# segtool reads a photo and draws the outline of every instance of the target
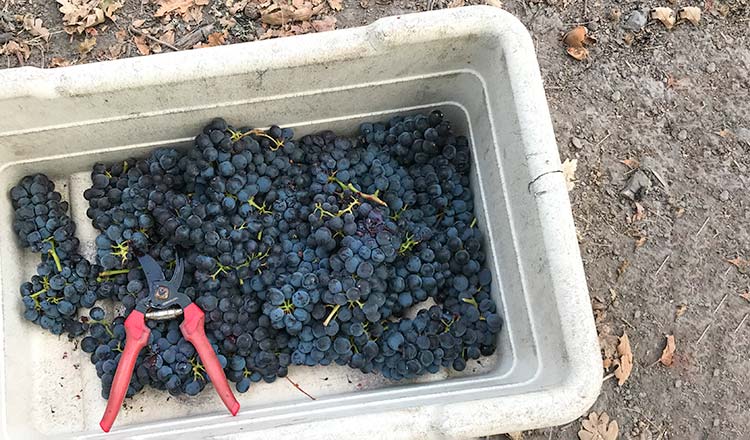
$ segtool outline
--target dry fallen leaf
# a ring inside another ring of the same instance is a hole
[[[313,29],[317,32],[322,32],[334,30],[337,22],[336,18],[332,16],[327,16],[321,19],[311,21]]]
[[[579,440],[617,440],[619,437],[619,428],[618,423],[614,420],[610,421],[608,414],[604,411],[600,415],[595,412],[591,412],[582,422],[582,428],[578,433]]]
[[[734,258],[730,260],[731,259],[726,259],[725,261],[733,265],[737,268],[739,272],[743,274],[747,272],[750,265],[750,261],[739,257]]]
[[[592,44],[597,41],[592,37],[588,35],[588,30],[583,26],[578,26],[567,32],[563,37],[563,42],[568,46],[566,50],[568,54],[579,61],[588,58],[589,51],[583,46]]]
[[[242,0],[236,3],[234,3],[230,0],[229,2],[228,0],[226,5],[231,15],[235,15],[244,10],[245,8],[248,4],[248,0]]]
[[[618,266],[617,270],[618,278],[621,277],[629,266],[629,260],[625,259],[627,260],[622,261],[622,263]]]
[[[86,29],[97,25],[104,22],[106,17],[114,20],[114,12],[122,7],[122,3],[106,0],[102,1],[98,0],[56,0],[60,5],[59,10],[63,15],[63,23],[65,27],[65,31],[70,34],[77,33],[81,33]]]
[[[30,56],[31,50],[27,44],[23,43],[19,43],[13,40],[11,40],[5,44],[1,50],[0,48],[0,54],[11,55],[15,55],[20,65],[24,65]]]
[[[662,364],[668,367],[673,364],[673,356],[676,349],[676,345],[674,335],[666,335],[666,345],[659,360]]]
[[[96,38],[87,38],[82,41],[82,42],[78,44],[78,50],[79,54],[83,56],[91,52],[96,44]]]
[[[145,36],[134,36],[133,41],[141,55],[149,55],[151,52],[150,46],[148,45],[147,40]]]
[[[597,310],[595,307],[594,312],[597,323],[597,331],[602,357],[603,366],[606,371],[614,364],[614,358],[617,352],[617,347],[619,340],[618,336],[613,333],[610,325],[604,321],[606,317],[606,310]]]
[[[63,67],[70,66],[72,63],[68,60],[65,59],[61,57],[52,57],[50,60],[48,67],[51,68]]]
[[[635,243],[635,249],[637,249],[641,247],[646,243],[647,239],[646,237],[641,237],[637,239]]]
[[[717,4],[716,3],[715,9],[716,7],[716,12],[723,17],[724,17],[728,16],[731,11],[731,7],[726,3],[722,2]]]
[[[306,5],[301,8],[294,8],[293,6],[285,5],[272,4],[261,12],[261,20],[262,22],[272,26],[280,26],[292,22],[307,21],[318,14],[324,7],[324,3],[314,7]]]
[[[671,73],[667,75],[666,82],[666,87],[669,88],[674,88],[679,85],[680,80],[676,79]]]
[[[139,20],[135,20],[131,23],[132,27],[136,28],[140,28],[145,22],[145,20],[143,19],[137,19]]]
[[[577,159],[571,159],[567,158],[561,165],[561,169],[566,183],[567,190],[570,191],[575,187],[575,174],[577,167]]]
[[[746,291],[746,292],[739,294],[739,296],[749,302],[750,302],[750,291]]]
[[[519,432],[514,432],[506,433],[505,435],[511,440],[523,440],[523,432]]]
[[[498,0],[485,0],[485,4],[496,7],[501,8],[503,8],[503,4],[502,1]]]
[[[225,41],[225,37],[223,33],[224,32],[216,32],[209,34],[207,37],[207,46],[210,47],[218,46],[223,45]]]
[[[638,160],[632,159],[624,159],[619,161],[624,164],[630,168],[630,169],[634,169],[639,168],[640,165]]]
[[[689,21],[693,24],[697,26],[699,24],[701,17],[701,8],[693,6],[685,7],[679,10],[679,19],[685,19]]]
[[[169,30],[165,32],[158,38],[162,41],[168,44],[173,45],[174,45],[175,41],[175,31],[173,30]]]
[[[646,211],[642,204],[638,203],[640,202],[635,202],[635,207],[636,211],[633,215],[632,218],[632,222],[634,223],[643,220],[646,216]]]
[[[617,350],[620,356],[618,368],[614,371],[615,376],[618,380],[618,383],[621,387],[629,377],[632,371],[633,365],[633,356],[628,336],[624,331],[622,336],[620,337],[620,341]]]
[[[675,320],[680,317],[684,315],[687,310],[687,305],[685,304],[679,304],[676,308],[675,316]]]
[[[194,0],[159,0],[159,7],[154,14],[155,17],[161,17],[167,14],[175,11],[184,14],[188,13],[189,9],[195,5]]]
[[[199,21],[203,18],[202,7],[208,4],[208,0],[157,0],[159,7],[154,14],[154,17],[162,17],[168,14],[177,13],[181,15],[184,20],[191,21]]]
[[[25,30],[29,32],[34,36],[40,37],[46,41],[48,41],[50,36],[50,32],[47,28],[43,27],[43,23],[41,19],[32,17],[27,15],[23,17],[23,25]]]
[[[461,7],[465,6],[465,0],[450,0],[446,6],[446,8],[454,8]]]
[[[626,32],[623,37],[623,41],[627,46],[631,46],[634,41],[635,37],[635,34],[632,32]]]
[[[124,5],[120,2],[111,0],[100,0],[99,7],[103,10],[106,17],[111,19],[111,20],[115,21],[114,13]]]
[[[651,11],[651,18],[658,20],[668,29],[672,29],[676,21],[675,13],[673,9],[666,7],[657,7]]]
[[[732,132],[726,129],[722,129],[722,130],[713,133],[723,138],[727,138],[728,136],[732,135]]]
[[[343,9],[343,4],[342,0],[327,0],[328,5],[335,11],[339,11]]]

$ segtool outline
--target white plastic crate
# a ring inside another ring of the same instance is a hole
[[[597,398],[601,382],[601,365],[587,289],[560,163],[532,43],[525,28],[512,16],[497,8],[478,6],[386,18],[366,27],[243,44],[47,70],[28,67],[0,71],[0,218],[0,285],[0,422],[2,438],[263,438],[399,438],[470,437],[566,423],[582,414]],[[396,383],[344,367],[290,367],[290,377],[318,400],[311,401],[284,380],[252,386],[250,392],[237,395],[243,407],[237,417],[230,417],[212,389],[195,398],[177,398],[149,389],[126,401],[111,433],[101,434],[98,424],[106,403],[100,396],[100,383],[86,354],[64,338],[58,338],[23,320],[18,285],[32,274],[39,257],[18,247],[12,232],[12,209],[7,191],[23,174],[47,172],[70,203],[85,256],[92,257],[95,232],[86,216],[83,195],[92,163],[142,155],[156,146],[186,144],[212,117],[221,116],[236,125],[266,126],[274,123],[295,128],[297,137],[324,128],[352,134],[361,121],[385,120],[394,114],[442,108],[458,132],[470,136],[474,163],[472,175],[478,218],[493,275],[493,294],[506,320],[495,356],[471,363],[465,372],[428,375],[413,383]]]

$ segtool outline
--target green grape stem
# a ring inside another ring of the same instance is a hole
[[[46,242],[50,243],[51,248],[48,252],[49,255],[51,255],[55,263],[56,268],[58,272],[61,272],[62,270],[61,262],[59,257],[57,253],[56,252],[55,241],[53,237],[48,238],[43,241]]]

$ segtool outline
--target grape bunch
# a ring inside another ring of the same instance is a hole
[[[68,203],[62,200],[61,194],[55,191],[53,183],[45,175],[37,174],[23,178],[19,184],[11,189],[10,193],[15,216],[13,228],[22,245],[41,255],[41,261],[30,281],[23,283],[20,288],[24,309],[24,317],[56,335],[67,333],[72,337],[82,335],[86,330],[86,324],[78,318],[79,307],[92,307],[98,298],[96,279],[99,269],[77,253],[79,242],[75,235],[75,226],[71,218],[67,215]]]
[[[469,180],[471,157],[467,138],[454,135],[449,121],[437,110],[425,115],[397,116],[384,123],[363,123],[356,137],[348,138],[326,131],[295,139],[293,131],[274,126],[267,130],[231,126],[221,118],[209,122],[188,149],[158,148],[146,157],[93,166],[91,187],[83,194],[89,204],[87,214],[99,234],[96,240],[97,256],[96,277],[86,272],[96,298],[106,298],[122,304],[126,316],[149,292],[136,256],[148,253],[162,265],[168,278],[178,256],[186,262],[182,289],[206,314],[206,333],[236,390],[246,392],[255,381],[271,382],[286,375],[291,365],[344,365],[397,380],[436,372],[441,368],[464,370],[468,361],[494,353],[503,320],[490,294],[492,275],[487,266],[483,235],[477,226]],[[209,381],[191,345],[178,333],[179,320],[148,323],[152,330],[147,349],[138,357],[128,396],[147,386],[177,394],[197,395]],[[89,313],[88,333],[81,346],[90,353],[107,397],[124,339],[123,315],[106,320],[102,309],[94,306]],[[29,227],[18,224],[17,230],[23,245],[43,243]],[[35,218],[27,209],[20,218]]]

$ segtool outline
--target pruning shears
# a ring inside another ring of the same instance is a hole
[[[146,324],[146,319],[161,320],[171,319],[183,314],[184,319],[179,328],[186,340],[193,344],[208,375],[221,399],[232,415],[236,415],[240,407],[230,388],[222,367],[205,333],[205,314],[188,296],[179,290],[184,273],[184,263],[178,256],[171,280],[167,281],[159,264],[149,255],[139,256],[139,261],[145,274],[149,289],[149,295],[137,303],[135,309],[129,314],[124,323],[126,335],[125,345],[114,376],[106,409],[100,424],[104,432],[109,432],[123,403],[132,375],[138,354],[148,342],[150,331]]]

